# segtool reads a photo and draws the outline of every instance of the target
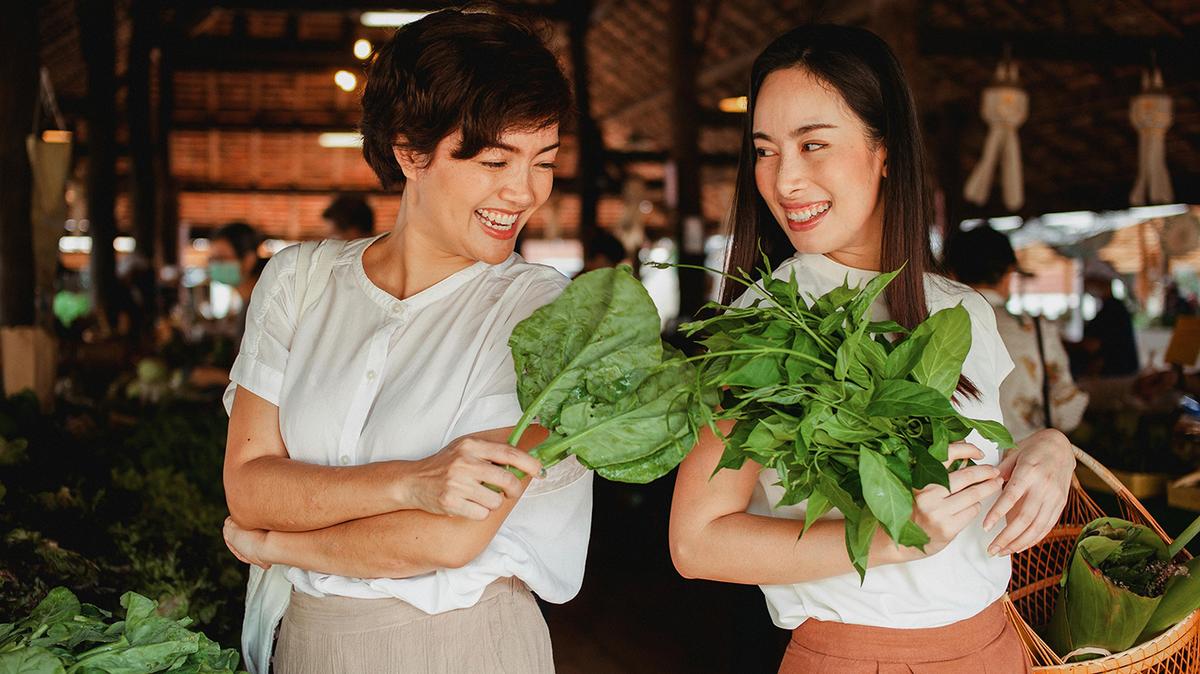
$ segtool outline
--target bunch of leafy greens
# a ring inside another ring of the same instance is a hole
[[[1200,529],[1199,517],[1169,546],[1149,527],[1121,519],[1105,517],[1094,520],[1082,529],[1060,583],[1061,590],[1046,631],[1047,643],[1067,660],[1080,660],[1123,651],[1170,628],[1200,606],[1200,576],[1194,559],[1182,565],[1175,559]]]
[[[695,368],[677,352],[661,343],[659,314],[643,285],[624,267],[593,270],[574,279],[556,300],[538,309],[515,327],[509,341],[516,369],[518,397],[524,413],[509,441],[515,443],[535,418],[550,431],[550,437],[530,452],[548,468],[572,453],[583,464],[610,480],[645,484],[665,474],[678,465],[695,444],[698,429],[716,401],[715,393],[697,387]]]
[[[221,523],[227,513],[220,478],[227,418],[215,398],[195,402],[174,396],[147,407],[124,398],[104,399],[105,377],[95,383],[99,398],[79,395],[58,399],[53,413],[42,413],[38,400],[29,392],[0,401],[0,435],[7,439],[0,451],[0,604],[0,623],[29,614],[51,588],[64,585],[84,601],[103,606],[117,606],[123,592],[130,589],[157,601],[159,615],[177,619],[188,615],[208,636],[222,643],[238,643],[241,624],[240,606],[246,582],[245,567],[229,554],[221,535]]]
[[[235,649],[224,649],[201,633],[189,629],[190,619],[173,620],[158,614],[156,602],[130,591],[120,598],[125,611],[124,619],[109,623],[111,613],[90,604],[82,603],[66,588],[59,587],[50,591],[28,616],[14,623],[0,624],[0,672],[18,672],[30,674],[87,674],[105,672],[149,673],[156,672],[234,674],[239,662],[239,655]]]
[[[777,471],[784,494],[777,506],[791,506],[807,500],[805,530],[836,506],[845,518],[846,549],[861,579],[865,577],[871,538],[879,525],[900,545],[921,547],[930,539],[911,519],[915,490],[934,483],[948,487],[948,446],[976,430],[1005,449],[1013,444],[1009,434],[1000,423],[964,418],[951,404],[971,342],[970,316],[961,306],[939,310],[910,332],[893,321],[874,322],[869,319],[870,307],[899,272],[880,274],[860,289],[844,284],[808,303],[802,295],[794,276],[787,280],[773,278],[768,266],[758,284],[744,276],[726,276],[761,296],[745,308],[710,305],[719,315],[681,326],[689,336],[698,335],[706,351],[700,371],[701,385],[723,388],[721,407],[714,418],[736,422],[723,438],[725,449],[718,468],[740,468],[748,458]]]

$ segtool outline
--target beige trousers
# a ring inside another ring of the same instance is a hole
[[[427,614],[398,599],[315,598],[295,591],[281,624],[272,666],[274,674],[554,674],[549,632],[530,590],[520,581],[509,577],[490,584],[476,606],[435,615]]]

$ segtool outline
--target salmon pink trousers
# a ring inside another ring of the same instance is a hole
[[[1027,674],[1032,671],[1026,650],[1005,612],[1002,601],[997,601],[976,616],[947,626],[915,629],[894,629],[855,625],[809,619],[795,629],[779,671],[784,674]]]

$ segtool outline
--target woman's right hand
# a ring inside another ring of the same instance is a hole
[[[949,474],[950,491],[937,483],[916,491],[912,519],[930,538],[923,552],[912,548],[918,558],[931,555],[943,549],[980,514],[984,500],[999,493],[1003,485],[1002,477],[996,467],[989,465],[969,465]],[[981,460],[985,454],[975,446],[965,442],[950,444],[948,465],[959,459]]]
[[[504,467],[511,466],[529,475],[538,475],[542,467],[540,462],[526,452],[503,443],[466,436],[455,440],[437,453],[427,458],[413,463],[413,470],[408,481],[406,499],[414,508],[435,514],[462,517],[474,520],[483,520],[502,505],[505,497],[519,498],[523,491],[522,481]],[[485,485],[494,485],[502,491],[495,492]]]

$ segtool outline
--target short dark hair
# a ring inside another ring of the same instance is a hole
[[[362,100],[363,155],[385,189],[404,184],[405,178],[393,152],[396,146],[430,158],[440,141],[457,130],[462,131],[462,143],[453,153],[454,158],[467,159],[498,143],[501,135],[509,130],[537,130],[566,122],[573,108],[570,87],[556,59],[532,25],[519,18],[495,12],[442,10],[402,27],[372,56]]]
[[[212,236],[212,241],[221,240],[227,241],[233,249],[239,260],[248,254],[252,253],[256,254],[262,239],[253,226],[241,221],[235,221],[220,227]]]
[[[944,257],[944,266],[959,281],[968,285],[994,285],[1000,282],[1006,273],[1016,265],[1017,259],[1008,237],[986,225],[982,225],[968,231],[956,232],[947,239]]]
[[[342,233],[357,232],[368,236],[374,233],[374,213],[364,197],[360,195],[339,194],[322,213],[322,218],[329,220],[337,231]]]

